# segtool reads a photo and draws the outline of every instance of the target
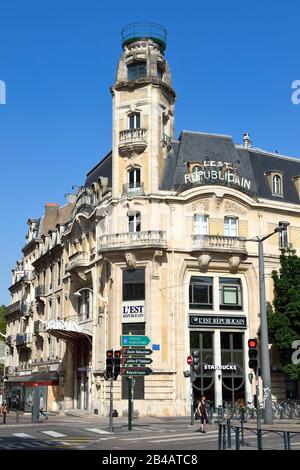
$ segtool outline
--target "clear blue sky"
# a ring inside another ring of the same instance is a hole
[[[291,103],[291,83],[300,78],[299,61],[299,28],[300,6],[298,0],[286,2],[253,0],[247,3],[233,0],[200,1],[194,0],[164,2],[160,0],[143,1],[57,0],[1,0],[0,21],[0,80],[5,81],[7,88],[7,105],[0,105],[1,210],[0,271],[0,303],[8,301],[7,289],[11,281],[11,270],[20,256],[26,230],[26,219],[41,216],[45,202],[64,203],[64,194],[71,191],[71,186],[83,184],[86,172],[111,149],[111,99],[109,87],[114,82],[116,66],[121,50],[120,29],[127,24],[138,21],[152,21],[164,25],[168,31],[167,55],[177,96],[176,109],[176,135],[183,129],[208,132],[230,134],[237,143],[241,142],[243,132],[249,132],[255,146],[293,156],[300,156],[300,142],[299,137],[300,107]]]

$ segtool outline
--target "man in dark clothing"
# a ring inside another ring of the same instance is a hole
[[[203,395],[202,395],[200,400],[198,403],[197,407],[197,411],[199,415],[200,421],[200,427],[197,431],[197,432],[206,433],[205,429],[204,431],[204,427],[208,422],[208,420],[206,408],[206,402],[205,404],[206,397]]]

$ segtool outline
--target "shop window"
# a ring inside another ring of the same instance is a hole
[[[213,309],[213,277],[202,277],[192,276],[191,279],[189,289],[189,307],[192,309]]]
[[[219,278],[219,291],[220,309],[225,310],[242,310],[243,306],[242,305],[242,293],[241,280],[234,278]]]
[[[137,61],[133,63],[132,63],[127,66],[128,76],[128,80],[136,80],[140,78],[143,78],[147,76],[147,65],[145,61]]]
[[[235,371],[223,370],[219,377],[222,381],[222,393],[223,401],[234,403],[239,398],[245,399],[245,379],[243,353],[243,333],[237,333],[221,332],[221,364],[226,365],[230,364],[235,365]]]
[[[129,270],[123,270],[123,301],[138,300],[145,300],[145,269],[133,269]]]
[[[225,217],[224,220],[224,236],[238,237],[238,219],[235,217]]]
[[[203,215],[195,214],[194,217],[194,234],[197,235],[208,235],[209,232],[208,227],[208,217],[207,215]]]

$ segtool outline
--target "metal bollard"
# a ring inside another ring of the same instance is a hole
[[[236,441],[236,450],[240,450],[240,446],[239,433],[239,429],[240,428],[236,427],[235,431],[236,437],[235,435]]]
[[[262,431],[261,429],[257,429],[257,446],[258,450],[262,450],[263,446],[262,439]]]
[[[227,419],[227,444],[228,448],[231,448],[231,434],[230,419]]]
[[[16,423],[19,423],[19,409],[17,409],[16,412]]]
[[[291,446],[290,433],[289,431],[286,432],[287,436],[287,450],[291,450]]]
[[[219,422],[218,427],[218,450],[221,450],[222,448],[222,426]]]
[[[6,413],[3,413],[3,424],[7,423],[6,422]]]
[[[223,450],[226,450],[226,425],[222,425],[223,429]]]
[[[288,444],[287,433],[285,430],[283,433],[284,446],[284,450],[288,450]]]
[[[241,445],[243,446],[245,445],[244,438],[244,426],[243,419],[241,419]]]

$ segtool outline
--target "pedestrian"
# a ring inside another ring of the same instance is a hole
[[[208,422],[208,420],[206,408],[206,399],[205,395],[202,395],[199,402],[198,401],[197,410],[200,420],[200,427],[196,432],[206,433],[205,429],[204,428],[205,426]]]
[[[2,403],[1,407],[0,408],[0,414],[3,418],[3,422],[5,425],[6,421],[6,416],[9,411],[8,408],[6,400],[5,399]]]
[[[42,414],[45,418],[45,420],[48,420],[48,416],[47,416],[45,411],[44,410],[44,400],[42,395],[40,396],[40,400],[39,413]]]

